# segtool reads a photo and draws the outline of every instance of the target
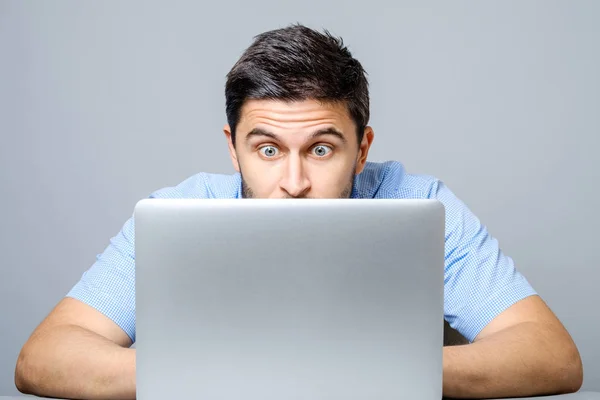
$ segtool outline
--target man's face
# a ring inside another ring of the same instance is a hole
[[[242,176],[243,197],[263,198],[350,198],[354,176],[362,171],[365,165],[368,151],[373,139],[373,131],[369,126],[360,145],[357,141],[356,127],[344,104],[323,103],[312,100],[297,102],[286,102],[270,100],[249,100],[244,104],[236,131],[235,148],[232,143],[230,126],[225,126],[224,131],[228,141],[230,153],[234,167]]]

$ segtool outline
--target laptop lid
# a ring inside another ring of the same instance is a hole
[[[226,200],[145,199],[135,207],[136,250],[137,380],[138,399],[193,398],[232,400],[353,399],[441,399],[442,393],[444,206],[436,200],[289,199],[281,200],[238,199]]]

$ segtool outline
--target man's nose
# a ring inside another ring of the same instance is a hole
[[[303,164],[301,157],[297,155],[293,155],[288,158],[281,181],[280,186],[282,190],[292,197],[304,197],[310,189],[310,181],[306,173],[306,170]]]

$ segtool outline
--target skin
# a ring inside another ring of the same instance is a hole
[[[326,104],[315,101],[309,101],[290,103],[260,100],[250,100],[245,103],[236,131],[236,145],[232,141],[231,129],[227,124],[224,130],[234,168],[243,175],[244,195],[248,197],[269,198],[330,198],[349,197],[354,175],[362,172],[366,163],[368,152],[374,137],[373,128],[367,127],[360,145],[357,141],[356,127],[343,104]]]
[[[355,126],[343,104],[324,104],[313,101],[290,103],[271,101],[248,101],[243,107],[234,146],[229,125],[224,128],[233,166],[243,175],[246,197],[275,198],[303,197],[310,198],[349,197],[353,177],[364,169],[374,133],[368,126],[360,145],[356,139]],[[484,398],[515,397],[575,392],[582,386],[583,370],[579,353],[568,332],[539,296],[531,296],[514,304],[489,323],[471,344],[443,348],[443,392],[445,397],[462,398]],[[37,328],[24,346],[19,356],[15,372],[15,382],[19,390],[25,393],[51,397],[94,399],[135,399],[135,349],[129,349],[131,341],[125,332],[112,321],[96,310],[74,299],[67,298],[62,300]]]
[[[95,309],[77,300],[64,297],[35,330],[23,347],[18,358],[15,373],[15,384],[22,393],[48,397],[76,399],[135,399],[135,349],[130,349],[131,341],[128,335],[114,322]]]

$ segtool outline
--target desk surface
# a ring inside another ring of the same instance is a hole
[[[555,396],[549,396],[534,398],[519,398],[518,400],[536,399],[549,400],[600,400],[600,392],[595,392],[583,391],[577,393]],[[0,400],[23,400],[29,398],[31,399],[36,397],[26,396],[0,396]],[[504,400],[510,400],[509,398]]]

